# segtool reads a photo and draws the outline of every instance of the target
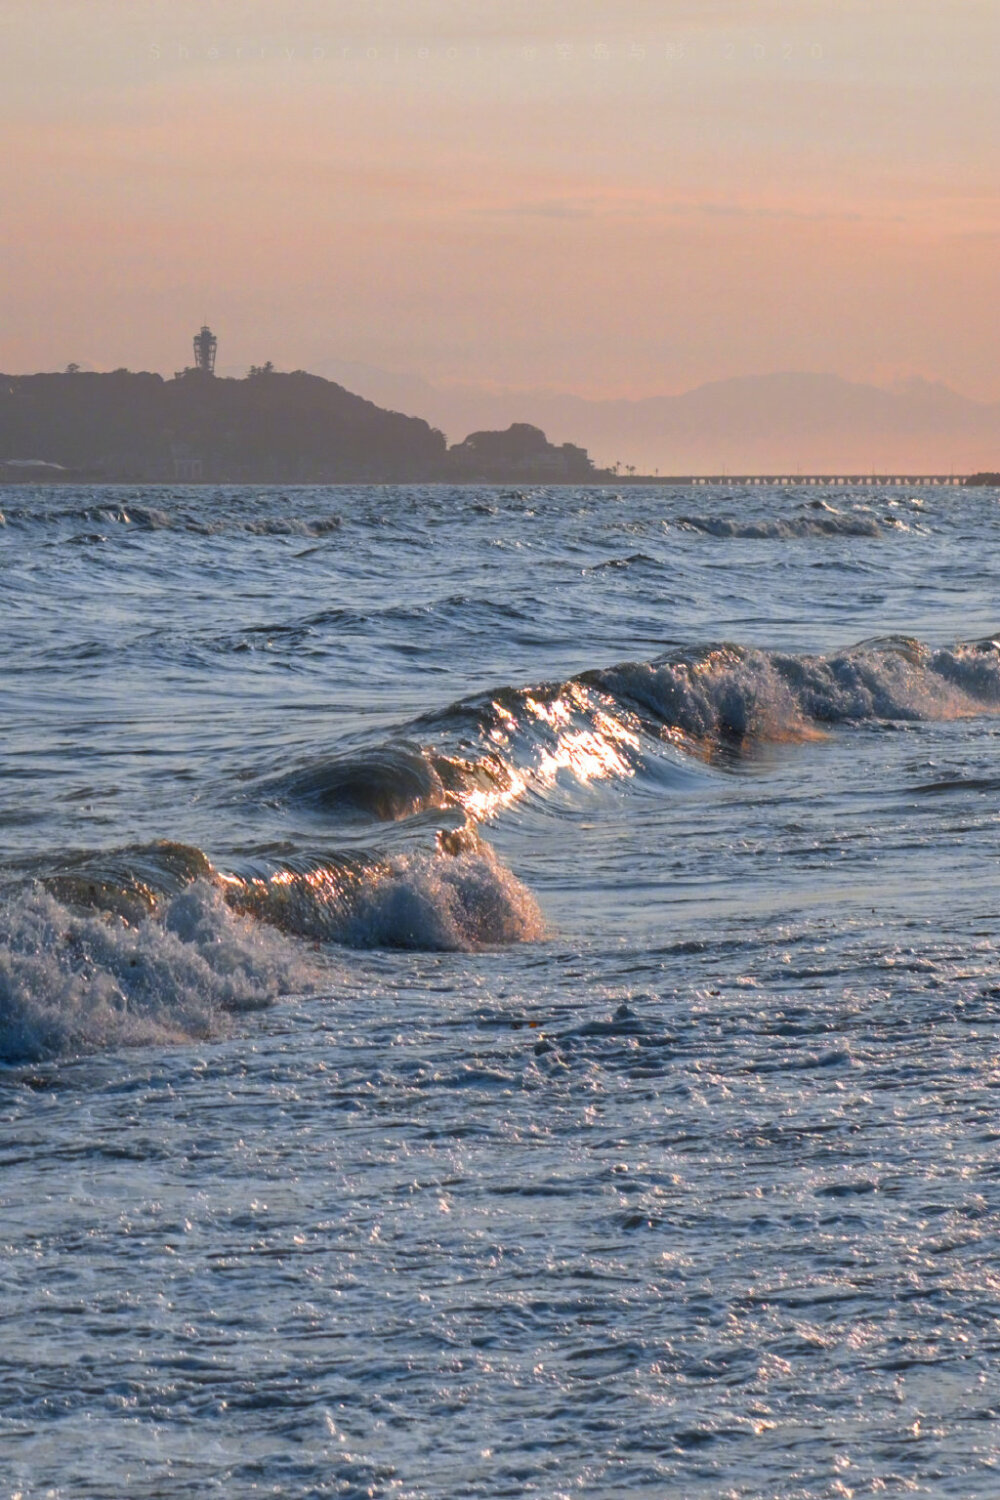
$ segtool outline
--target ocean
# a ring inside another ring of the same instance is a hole
[[[0,489],[0,584],[5,602],[0,714],[0,1494],[25,1500],[222,1497],[719,1497],[982,1496],[1000,1494],[1000,916],[996,905],[1000,775],[999,492],[926,488],[31,488]]]

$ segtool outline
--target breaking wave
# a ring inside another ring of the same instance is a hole
[[[816,740],[836,725],[962,718],[1000,709],[1000,645],[994,638],[935,650],[911,638],[889,636],[828,655],[793,655],[725,643],[585,672],[564,682],[477,695],[408,724],[393,741],[348,754],[321,757],[277,778],[262,778],[255,794],[343,824],[361,821],[397,822],[451,809],[473,825],[487,822],[523,798],[550,804],[563,788],[636,778],[675,786],[688,782],[693,762],[727,764],[764,744]]]
[[[412,721],[394,738],[239,785],[238,796],[280,810],[284,805],[323,828],[318,854],[291,843],[281,857],[237,858],[224,870],[191,845],[168,842],[36,861],[0,903],[0,1061],[8,1062],[143,1042],[212,1035],[225,1027],[227,1015],[315,987],[328,946],[466,951],[536,940],[547,930],[535,898],[476,831],[519,802],[553,815],[589,785],[642,779],[658,792],[723,769],[765,742],[808,741],[838,726],[959,718],[1000,711],[1000,641],[994,638],[936,649],[906,637],[889,637],[826,655],[794,655],[723,643],[589,671],[563,682],[478,695]],[[336,853],[326,846],[331,827],[341,830]]]
[[[220,1035],[230,1013],[262,1007],[282,993],[304,992],[316,986],[316,967],[283,937],[231,912],[218,888],[200,879],[137,922],[101,905],[92,910],[64,903],[38,885],[9,897],[0,909],[0,1062],[11,1063],[131,1045],[178,1041]]]
[[[792,655],[723,644],[693,655],[681,653],[650,663],[631,663],[582,677],[669,731],[678,731],[694,743],[773,741],[812,737],[824,726],[871,721],[911,721],[962,718],[996,711],[1000,703],[1000,643],[993,639],[936,650],[908,637],[887,637],[826,656]]]
[[[277,867],[265,875],[221,874],[199,850],[169,844],[91,855],[9,896],[0,907],[0,1063],[220,1035],[232,1013],[265,1007],[282,995],[312,992],[331,976],[320,954],[296,938],[351,947],[464,951],[541,937],[544,923],[535,899],[486,846],[469,833],[442,834],[437,852],[378,859],[344,857],[299,868]]]
[[[236,911],[253,915],[287,932],[357,948],[396,948],[442,951],[467,951],[537,939],[544,934],[544,923],[535,898],[480,840],[463,830],[441,835],[439,852],[399,856],[375,863],[338,861],[305,871],[284,870],[267,877],[226,876],[226,899]]]

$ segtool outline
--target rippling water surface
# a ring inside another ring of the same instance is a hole
[[[997,880],[1000,704],[998,492],[949,490],[81,489],[0,490],[0,583],[6,603],[0,709],[0,1492],[27,1497],[350,1496],[986,1496],[1000,1492],[1000,1098]]]

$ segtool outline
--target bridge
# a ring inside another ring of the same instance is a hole
[[[733,486],[844,487],[851,486],[884,488],[905,487],[960,487],[964,479],[954,475],[909,475],[868,473],[864,474],[814,475],[734,475],[702,476],[659,480],[660,483],[706,486]]]

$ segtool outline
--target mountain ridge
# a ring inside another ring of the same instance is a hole
[[[547,390],[499,390],[483,386],[436,386],[420,377],[358,364],[352,367],[359,387],[376,400],[383,390],[450,435],[476,427],[498,427],[521,421],[537,423],[556,441],[585,444],[599,465],[630,464],[647,473],[756,472],[902,471],[964,472],[996,467],[1000,444],[1000,404],[967,398],[941,382],[914,377],[888,388],[826,372],[785,370],[756,375],[739,375],[706,382],[678,394],[630,398],[594,398]],[[338,369],[337,361],[324,361],[322,369]]]

